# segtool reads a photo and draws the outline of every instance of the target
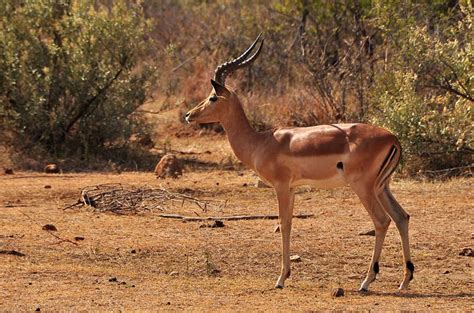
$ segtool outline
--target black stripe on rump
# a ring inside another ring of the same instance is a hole
[[[396,150],[397,150],[396,146],[393,145],[390,150],[383,162],[379,171],[378,175],[380,175],[383,170],[385,167],[391,160],[395,154]]]

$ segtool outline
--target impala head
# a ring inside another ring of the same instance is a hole
[[[220,122],[225,115],[228,114],[230,103],[234,100],[235,94],[225,87],[225,80],[227,75],[238,69],[250,65],[258,56],[263,45],[262,32],[259,35],[249,48],[241,55],[237,58],[218,66],[215,71],[214,79],[211,79],[212,90],[209,96],[188,112],[186,113],[185,118],[187,122],[205,123]],[[260,45],[255,53],[251,55],[251,53],[254,49],[260,40]]]

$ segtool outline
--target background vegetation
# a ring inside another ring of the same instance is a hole
[[[240,94],[253,125],[259,129],[280,125],[304,126],[325,123],[362,121],[382,125],[398,135],[404,148],[406,172],[412,174],[418,171],[470,166],[472,162],[473,146],[474,57],[472,47],[472,3],[468,0],[381,1],[347,0],[328,1],[308,0],[253,1],[241,0],[206,1],[192,0],[103,1],[4,1],[0,10],[0,128],[2,140],[23,154],[36,150],[43,155],[89,160],[93,158],[109,159],[118,156],[126,160],[134,157],[126,151],[148,151],[150,127],[136,110],[146,101],[156,101],[160,106],[188,108],[210,92],[209,80],[217,64],[237,55],[261,31],[265,31],[265,47],[260,59],[249,68],[232,76],[227,83]]]

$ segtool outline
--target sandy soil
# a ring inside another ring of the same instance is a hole
[[[120,215],[98,212],[86,207],[63,210],[66,205],[76,202],[83,187],[107,183],[118,183],[140,186],[162,187],[172,191],[183,192],[200,199],[211,199],[226,202],[224,207],[211,206],[205,212],[192,202],[170,206],[164,212],[195,216],[223,216],[241,214],[276,214],[276,202],[272,189],[254,187],[253,173],[239,166],[230,154],[224,138],[217,137],[207,146],[195,139],[185,139],[173,147],[183,152],[178,157],[187,159],[188,165],[183,178],[158,180],[151,173],[128,173],[114,174],[94,173],[45,175],[40,173],[18,172],[13,175],[0,176],[0,251],[20,251],[24,256],[0,254],[0,311],[31,311],[39,308],[43,311],[86,310],[198,310],[307,311],[323,309],[340,310],[473,310],[473,257],[458,255],[465,248],[473,248],[473,179],[457,179],[446,182],[423,182],[408,180],[395,180],[392,184],[393,193],[411,216],[411,246],[416,272],[409,290],[401,293],[396,290],[402,278],[403,267],[398,233],[394,224],[390,226],[382,255],[379,277],[367,294],[357,292],[370,260],[375,237],[359,236],[360,232],[372,229],[371,221],[356,197],[349,189],[325,190],[299,189],[296,199],[296,213],[313,213],[313,218],[295,220],[292,236],[292,253],[301,256],[301,262],[292,264],[292,276],[283,290],[272,289],[280,269],[280,235],[274,232],[277,220],[226,221],[223,228],[200,227],[207,222],[184,222],[159,217],[159,210],[139,215]],[[344,297],[334,298],[330,294],[334,287],[341,287],[346,291]],[[46,224],[54,224],[59,231],[49,233],[41,228]],[[85,237],[81,242],[74,237]]]

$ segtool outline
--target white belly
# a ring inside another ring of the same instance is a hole
[[[344,186],[347,185],[347,184],[343,176],[339,174],[336,175],[330,178],[322,180],[302,179],[296,180],[292,182],[291,186],[293,187],[305,185],[309,185],[319,189],[331,189]]]

